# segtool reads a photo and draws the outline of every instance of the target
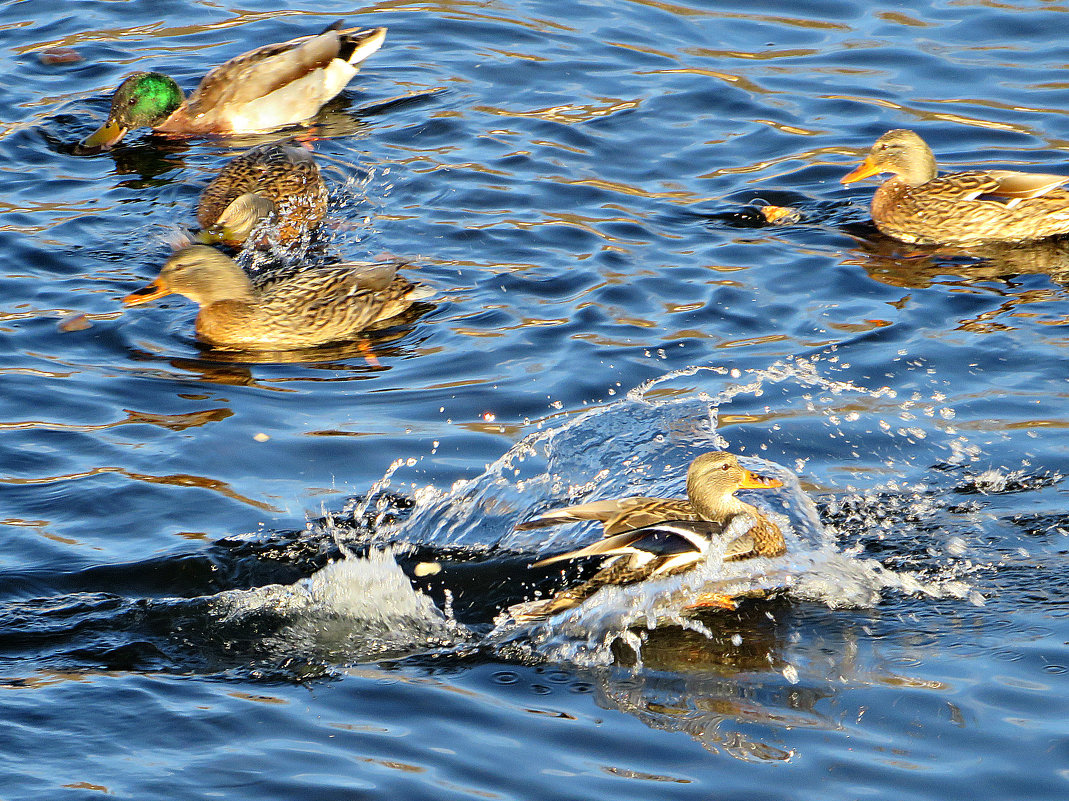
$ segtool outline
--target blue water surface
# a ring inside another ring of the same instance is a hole
[[[911,127],[928,140],[945,170],[982,165],[1055,173],[1069,172],[1069,9],[1057,2],[721,2],[630,0],[340,3],[325,1],[6,2],[1,5],[0,268],[0,799],[723,799],[1065,799],[1069,792],[1069,606],[1066,601],[1069,251],[1064,242],[963,251],[905,246],[881,237],[868,221],[873,182],[838,183],[884,130]],[[289,256],[290,265],[397,255],[435,297],[365,343],[280,359],[214,352],[193,338],[194,305],[179,297],[124,310],[120,298],[152,278],[194,218],[197,195],[227,160],[256,142],[297,134],[311,144],[331,191],[331,209],[315,246]],[[621,492],[680,492],[687,461],[710,447],[725,447],[790,480],[771,503],[791,521],[794,551],[771,596],[681,627],[648,617],[640,594],[529,633],[502,629],[502,609],[558,587],[561,575],[527,568],[536,555],[594,535],[582,527],[519,538],[511,526],[546,507]],[[384,47],[311,125],[274,136],[172,139],[137,130],[111,152],[83,156],[74,146],[105,119],[111,90],[130,70],[162,69],[189,91],[209,68],[256,46],[318,31],[337,19],[390,28]],[[768,203],[798,209],[798,222],[772,226],[759,212]]]

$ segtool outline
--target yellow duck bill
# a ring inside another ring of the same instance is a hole
[[[79,146],[83,149],[97,151],[110,148],[120,141],[125,135],[127,130],[114,121],[110,120],[82,141]]]

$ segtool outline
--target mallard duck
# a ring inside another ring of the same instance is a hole
[[[534,562],[534,568],[565,560],[595,556],[614,558],[586,582],[562,591],[549,600],[517,605],[510,610],[517,620],[542,619],[579,605],[603,586],[631,584],[688,570],[704,560],[715,538],[729,538],[723,557],[725,561],[778,556],[786,552],[786,543],[778,527],[755,507],[734,497],[735,491],[745,488],[771,488],[783,486],[780,480],[758,476],[739,465],[735,455],[720,451],[703,454],[694,459],[687,472],[687,499],[669,499],[642,497],[597,501],[556,510],[515,526],[519,531],[583,520],[597,520],[603,524],[605,538],[585,547]],[[730,605],[729,599],[710,599],[713,605]]]
[[[921,244],[965,244],[989,241],[1018,242],[1041,239],[1069,232],[1069,192],[1059,187],[1069,181],[1069,176],[998,170],[974,170],[938,176],[934,154],[921,137],[911,130],[897,129],[881,135],[860,165],[840,180],[847,183],[888,171],[894,175],[876,190],[871,207],[872,217],[880,232],[902,241]]]
[[[196,216],[202,228],[201,239],[205,242],[221,242],[235,247],[243,244],[254,228],[267,218],[275,218],[274,235],[280,243],[289,242],[320,221],[325,214],[328,196],[326,187],[311,153],[303,148],[286,144],[271,144],[257,147],[230,161],[202,192]]]
[[[173,78],[156,72],[137,72],[128,76],[116,89],[107,122],[80,144],[85,149],[103,149],[115,145],[131,129],[143,127],[174,134],[247,133],[266,131],[310,119],[353,78],[361,62],[381,47],[387,29],[342,29],[340,20],[319,34],[270,45],[242,54],[211,70],[187,99]]]
[[[414,301],[430,295],[425,289],[396,275],[398,264],[342,264],[304,270],[294,275],[255,286],[236,262],[209,245],[191,245],[176,252],[164,265],[155,281],[123,298],[124,305],[136,305],[172,294],[181,294],[200,305],[195,325],[196,335],[210,345],[231,349],[254,350],[282,350],[303,348],[348,340],[370,327],[404,312]]]

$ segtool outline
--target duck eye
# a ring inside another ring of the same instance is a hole
[[[729,469],[729,465],[726,463],[722,465],[721,469],[726,471],[727,470]]]

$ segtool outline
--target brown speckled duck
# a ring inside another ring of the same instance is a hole
[[[119,142],[131,128],[148,127],[161,132],[179,134],[217,134],[262,132],[308,120],[344,88],[358,71],[360,63],[382,46],[386,28],[361,29],[355,28],[342,29],[340,21],[320,33],[262,47],[236,57],[211,70],[187,99],[173,79],[158,72],[136,72],[127,77],[113,93],[111,110],[104,125],[80,143],[83,150],[93,151],[108,148]]]
[[[395,275],[399,264],[342,264],[303,270],[297,274],[254,286],[239,265],[220,251],[205,245],[192,245],[179,250],[166,262],[155,281],[123,298],[124,305],[136,305],[174,293],[183,295],[201,306],[194,326],[199,339],[219,348],[246,350],[282,350],[297,349],[350,340],[368,328],[402,313],[415,301],[431,294],[424,288]]]
[[[254,148],[228,162],[202,193],[197,210],[197,219],[202,229],[200,237],[203,242],[218,242],[240,247],[263,220],[270,218],[274,223],[271,234],[281,245],[292,241],[319,222],[326,212],[328,193],[312,154],[304,148],[290,144],[269,144]],[[256,246],[264,246],[268,239],[266,232]]]
[[[1024,242],[1069,233],[1069,192],[1062,188],[1069,176],[999,170],[974,170],[938,176],[933,153],[921,137],[911,130],[897,129],[888,132],[878,139],[863,162],[840,181],[847,183],[888,171],[894,175],[876,190],[871,207],[872,217],[880,232],[904,242],[922,244],[967,244],[987,242]]]
[[[780,480],[758,476],[739,465],[735,455],[718,451],[699,455],[690,465],[687,476],[687,500],[638,497],[590,502],[553,511],[515,527],[522,530],[587,520],[602,522],[605,538],[583,548],[541,560],[533,566],[592,556],[613,558],[586,582],[562,591],[549,600],[520,604],[509,609],[515,619],[524,621],[543,619],[579,605],[603,586],[632,584],[649,579],[673,575],[695,567],[705,559],[715,537],[730,536],[723,558],[727,561],[779,556],[787,551],[781,530],[757,508],[734,497],[735,491],[745,488],[771,488],[783,486]],[[705,605],[733,607],[730,597],[720,596],[705,599]]]

